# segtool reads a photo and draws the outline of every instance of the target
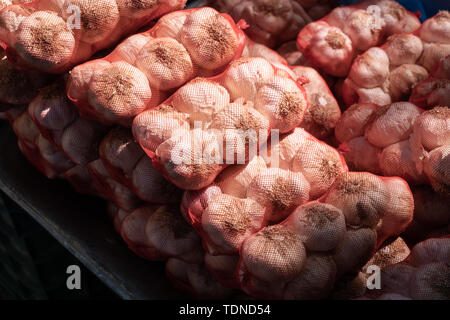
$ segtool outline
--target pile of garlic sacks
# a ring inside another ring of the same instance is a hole
[[[206,1],[211,7],[184,8],[185,1],[72,0],[0,1],[0,40],[4,45],[0,67],[0,119],[7,119],[18,138],[18,147],[28,160],[49,179],[66,179],[76,192],[103,198],[114,229],[137,256],[166,265],[166,274],[176,288],[198,299],[450,299],[450,209],[450,13],[443,10],[421,24],[418,17],[393,0],[365,0],[348,7],[337,7],[336,1],[284,0]],[[379,270],[383,289],[371,288],[368,283],[374,265]],[[71,28],[73,21],[66,8],[80,8],[81,28]]]

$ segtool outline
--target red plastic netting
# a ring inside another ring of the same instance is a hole
[[[198,190],[212,183],[217,175],[228,165],[247,162],[251,154],[255,154],[266,143],[270,132],[288,133],[300,124],[308,107],[305,89],[288,74],[293,73],[285,66],[279,68],[261,58],[243,58],[235,61],[222,75],[211,78],[198,78],[188,83],[157,108],[143,112],[136,117],[133,124],[133,134],[148,155],[152,158],[154,166],[159,170],[173,183],[183,189]]]
[[[75,65],[88,59],[100,50],[110,47],[124,37],[133,33],[156,18],[171,11],[182,9],[187,1],[183,0],[147,0],[139,1],[117,0],[69,0],[65,1],[45,0],[33,0],[26,3],[11,4],[0,11],[0,39],[11,61],[20,68],[35,69],[51,73],[63,73]]]
[[[219,13],[212,8],[201,8],[174,12],[161,18],[155,26],[146,32],[134,35],[123,42],[109,55],[102,59],[94,60],[73,69],[70,76],[67,90],[69,98],[75,103],[82,115],[107,124],[116,123],[129,127],[134,117],[146,109],[155,107],[163,101],[169,94],[196,76],[211,76],[223,71],[232,60],[241,56],[245,41],[243,33],[228,15]]]

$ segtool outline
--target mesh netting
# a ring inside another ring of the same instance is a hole
[[[129,127],[134,117],[146,109],[155,107],[177,88],[197,76],[218,74],[234,59],[241,56],[245,39],[240,27],[236,25],[228,15],[219,13],[211,8],[202,8],[174,12],[161,18],[154,27],[143,33],[131,36],[120,44],[111,54],[104,58],[88,62],[75,68],[71,73],[68,86],[68,95],[76,104],[82,115],[95,119],[104,123],[117,123]]]
[[[319,21],[308,24],[299,34],[297,40],[298,49],[303,53],[310,63],[332,76],[344,77],[348,74],[353,60],[358,54],[382,43],[384,39],[394,34],[412,32],[420,27],[419,19],[413,14],[404,9],[401,5],[394,1],[388,0],[373,0],[361,2],[352,6],[338,7],[325,17]]]
[[[133,132],[137,140],[152,159],[156,168],[162,172],[171,182],[183,189],[198,190],[212,183],[217,175],[229,164],[244,164],[256,154],[267,141],[269,131],[289,132],[301,123],[308,105],[304,88],[290,77],[288,71],[276,67],[262,58],[243,58],[234,62],[223,74],[210,79],[201,78],[195,79],[181,88],[168,100],[157,108],[143,112],[134,119]]]
[[[359,171],[367,171],[388,176],[399,176],[414,184],[431,184],[436,191],[444,195],[448,195],[448,160],[447,151],[450,141],[448,130],[450,121],[448,107],[438,107],[425,111],[408,102],[398,102],[383,107],[379,107],[369,104],[357,104],[346,110],[336,127],[336,136],[338,141],[343,142],[339,148],[351,169]]]
[[[62,73],[79,63],[87,60],[98,51],[109,47],[116,43],[123,37],[133,33],[156,18],[174,10],[182,9],[187,1],[182,0],[168,1],[147,0],[143,1],[115,0],[73,0],[67,1],[34,0],[30,1],[18,1],[0,10],[0,39],[5,45],[8,56],[17,66],[24,68],[35,69],[51,73]]]

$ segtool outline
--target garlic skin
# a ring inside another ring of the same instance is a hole
[[[446,44],[434,43],[425,43],[423,53],[418,62],[421,65],[425,68],[431,73],[440,60],[444,59],[446,56],[450,55],[450,43]]]
[[[146,76],[140,70],[125,62],[121,61],[111,63],[108,67],[104,68],[98,73],[94,73],[90,81],[88,93],[88,101],[90,106],[104,117],[108,122],[119,122],[129,127],[133,117],[144,110],[152,97],[152,91]]]
[[[345,23],[342,28],[342,31],[350,37],[352,44],[357,51],[364,51],[368,49],[377,45],[379,41],[381,34],[382,26],[380,25],[378,26],[376,22],[376,18],[365,10],[355,10],[346,18]]]
[[[71,5],[79,9],[81,29],[74,29],[74,33],[80,34],[79,40],[87,44],[94,44],[105,40],[115,29],[119,22],[120,18],[119,8],[116,1],[104,0],[98,0],[94,2],[87,0],[66,0],[61,10],[62,17],[66,20],[74,13],[70,9]]]
[[[331,205],[318,202],[310,202],[297,208],[289,217],[286,223],[291,230],[298,232],[307,250],[314,251],[325,251],[333,250],[344,237],[346,232],[346,228],[345,219],[342,211]]]
[[[202,229],[205,233],[207,238],[203,238],[206,242],[210,253],[215,254],[236,254],[245,238],[258,231],[263,227],[265,223],[264,219],[265,211],[264,207],[259,204],[255,201],[250,199],[239,199],[229,195],[223,194],[215,197],[208,201],[208,205],[201,218]]]
[[[450,15],[449,11],[444,10],[424,22],[420,31],[420,36],[424,41],[429,42],[436,42],[446,44],[450,44],[450,37],[448,33],[450,26]]]
[[[263,170],[267,168],[266,163],[263,158],[259,156],[255,156],[254,158],[250,160],[247,164],[231,166],[225,169],[216,179],[216,183],[220,188],[224,194],[227,194],[239,198],[246,198],[248,189],[253,179],[260,174]]]
[[[369,123],[365,132],[365,136],[372,145],[379,147],[386,147],[394,143],[407,139],[411,133],[415,121],[420,114],[420,110],[413,104],[406,102],[398,102],[382,108],[378,109],[372,121]]]
[[[262,113],[270,122],[273,129],[279,129],[281,133],[285,133],[291,131],[301,123],[307,108],[307,102],[305,92],[301,90],[297,84],[293,80],[276,76],[268,80],[268,81],[259,89],[255,98],[255,109]]]
[[[367,139],[362,136],[357,137],[349,140],[345,143],[345,151],[343,151],[343,156],[351,171],[365,171],[381,175],[382,171],[380,165],[379,159],[382,149],[374,146],[367,141]]]
[[[190,122],[192,123],[196,121],[209,122],[211,121],[214,113],[219,112],[230,103],[230,96],[227,90],[222,86],[215,82],[201,78],[197,78],[180,88],[173,96],[173,104],[178,111],[189,115]]]
[[[189,14],[188,12],[184,11],[177,11],[169,14],[165,15],[159,19],[154,31],[155,37],[161,38],[164,37],[172,38],[180,42],[180,34],[186,20]]]
[[[67,65],[74,54],[76,46],[76,42],[72,32],[68,29],[67,25],[63,19],[52,12],[42,11],[38,11],[29,15],[22,21],[16,34],[16,42],[15,49],[22,59],[28,64],[35,65],[40,69],[47,72],[51,72],[56,69],[61,68]],[[32,44],[48,41],[51,38],[51,44],[49,48],[40,46],[36,46]]]
[[[363,54],[357,58],[355,60],[349,72],[349,76],[358,86],[369,89],[381,86],[389,75],[389,58],[385,51],[377,47],[373,47],[368,50]]]
[[[411,94],[413,87],[420,82],[428,77],[428,71],[424,68],[420,66],[413,64],[404,64],[399,67],[391,71],[389,78],[389,93],[393,101],[403,101],[408,100]]]
[[[450,173],[448,169],[450,164],[449,161],[450,148],[450,144],[434,149],[424,160],[424,171],[434,189],[439,193],[445,195],[449,195],[450,193],[448,187],[450,183]]]
[[[418,60],[423,52],[424,46],[420,38],[412,34],[396,34],[389,37],[386,42],[381,48],[385,51],[389,59],[391,66],[399,66],[405,64],[415,64]]]
[[[298,206],[305,203],[309,200],[310,185],[301,173],[296,173],[276,168],[269,168],[264,170],[254,177],[249,186],[247,192],[247,197],[254,200],[262,205],[266,208],[266,213],[265,220],[272,223],[278,222],[285,218]]]
[[[120,61],[122,60],[132,65],[136,65],[136,60],[141,50],[152,38],[145,34],[137,34],[128,38],[118,45],[114,51],[116,55],[113,59],[113,61]]]
[[[223,84],[230,94],[231,100],[234,101],[240,98],[244,98],[247,101],[254,101],[256,95],[260,87],[266,82],[274,76],[274,69],[268,61],[262,58],[242,58],[230,64],[226,72],[223,80]]]
[[[336,125],[335,132],[336,137],[339,142],[345,142],[364,134],[364,127],[368,122],[371,116],[375,111],[378,108],[375,104],[359,103],[351,106],[344,112],[341,117],[338,121]]]
[[[140,51],[136,59],[136,67],[145,74],[151,87],[166,91],[180,86],[194,77],[194,67],[189,54],[183,46],[176,40],[169,38],[159,38],[148,41]]]
[[[423,180],[415,165],[413,152],[410,147],[409,140],[405,140],[400,142],[395,143],[383,149],[380,155],[379,159],[380,167],[384,176],[390,177],[391,176],[398,176],[403,178],[409,181],[419,181]]]
[[[187,18],[180,33],[181,41],[191,56],[194,63],[207,70],[215,70],[229,63],[235,55],[239,41],[233,28],[229,21],[212,8],[202,8],[192,12]]]

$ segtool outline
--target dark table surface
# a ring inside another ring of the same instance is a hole
[[[170,284],[165,275],[163,263],[150,262],[137,257],[130,251],[114,231],[112,225],[107,216],[104,201],[91,197],[79,195],[72,190],[69,184],[61,180],[48,180],[29,164],[17,147],[16,138],[7,122],[0,120],[0,189],[21,207],[73,254],[103,282],[122,298],[127,299],[174,299],[183,298]]]

